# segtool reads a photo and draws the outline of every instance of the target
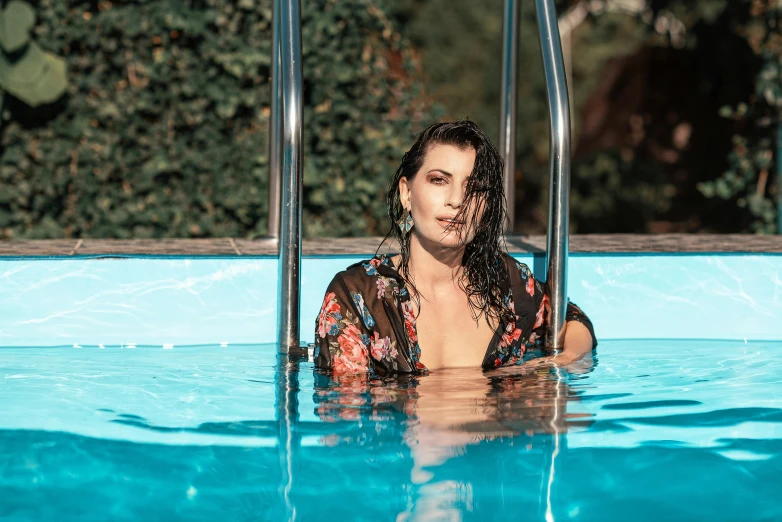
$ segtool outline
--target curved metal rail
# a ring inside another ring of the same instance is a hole
[[[269,236],[274,239],[279,222],[279,320],[278,341],[280,351],[287,352],[292,348],[299,349],[299,317],[301,245],[302,145],[302,85],[300,8],[298,0],[275,0],[272,57],[272,110],[270,126],[270,167]],[[547,250],[547,282],[551,297],[551,317],[547,338],[548,348],[562,347],[565,320],[567,272],[571,135],[569,102],[561,42],[553,0],[536,0],[536,6],[551,125],[551,172]],[[502,86],[501,147],[505,162],[505,189],[512,222],[514,194],[516,101],[519,0],[506,0]],[[283,151],[280,169],[279,150]]]
[[[300,272],[301,266],[301,211],[300,204],[302,197],[302,69],[300,7],[299,0],[274,0],[279,9],[280,61],[277,71],[281,71],[282,107],[282,151],[281,188],[279,254],[278,344],[280,352],[288,352],[299,349]]]
[[[507,231],[513,233],[515,218],[515,171],[516,137],[517,96],[518,88],[518,51],[519,29],[519,12],[520,0],[506,0],[504,9],[503,32],[503,57],[501,95],[501,115],[499,140],[500,150],[504,163],[504,186],[508,217]]]
[[[551,141],[550,146],[550,180],[549,213],[547,237],[547,275],[546,279],[551,299],[551,310],[550,321],[547,332],[547,348],[552,349],[561,348],[563,344],[566,308],[567,304],[567,278],[571,136],[570,110],[565,70],[557,18],[553,0],[536,0],[536,7],[549,108]]]

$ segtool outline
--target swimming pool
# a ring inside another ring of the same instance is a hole
[[[601,343],[594,358],[568,370],[485,373],[452,369],[416,379],[332,379],[314,372],[309,360],[278,360],[274,344],[276,267],[273,259],[240,257],[96,259],[6,258],[0,262],[0,469],[0,520],[508,520],[782,520],[782,384],[781,257],[761,254],[577,254],[571,259],[570,296],[593,316]],[[303,265],[303,336],[306,340],[328,278],[358,256],[307,257]],[[534,268],[540,256],[518,254]]]
[[[782,481],[782,365],[778,356],[782,344],[702,341],[604,341],[596,361],[572,374],[547,373],[484,375],[476,371],[445,371],[410,382],[369,383],[357,378],[333,382],[314,373],[306,360],[282,370],[291,386],[281,390],[274,345],[180,347],[169,352],[153,347],[60,349],[5,348],[0,413],[0,518],[7,520],[288,520],[370,520],[419,519],[471,520],[544,519],[548,510],[554,520],[779,520],[782,516],[778,495]]]

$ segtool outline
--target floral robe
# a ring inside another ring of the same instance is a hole
[[[404,281],[387,255],[378,255],[368,260],[357,263],[336,275],[328,287],[316,324],[314,355],[316,366],[339,373],[371,372],[382,375],[405,373],[419,374],[428,371],[421,362],[412,301]],[[486,370],[519,362],[528,349],[542,347],[548,319],[546,307],[548,300],[543,284],[536,280],[527,265],[518,262],[504,253],[501,261],[505,264],[508,276],[502,287],[506,302],[516,318],[512,321],[500,321],[486,351],[481,367]],[[591,321],[577,306],[568,302],[566,320],[580,322],[588,328],[593,337],[593,348],[597,345]]]

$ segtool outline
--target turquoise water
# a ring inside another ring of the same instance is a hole
[[[337,382],[314,372],[309,361],[285,361],[278,372],[274,346],[122,347],[0,348],[0,520],[334,520],[500,520],[657,521],[662,520],[761,521],[782,520],[782,343],[695,341],[602,341],[596,358],[567,369],[507,370],[487,374],[472,370],[443,370],[422,378],[378,381],[350,377]]]

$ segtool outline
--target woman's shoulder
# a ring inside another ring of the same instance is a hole
[[[519,274],[524,280],[532,274],[530,267],[525,263],[518,260],[506,252],[501,252],[499,262],[503,263],[506,268],[511,275]]]
[[[352,287],[362,287],[368,285],[376,285],[376,280],[383,277],[394,276],[396,273],[390,255],[380,254],[367,259],[352,264],[336,274],[333,278],[330,286],[337,285]]]
[[[351,264],[343,270],[337,273],[335,277],[347,278],[366,277],[376,277],[386,270],[394,270],[390,255],[383,254],[379,254],[370,258]]]
[[[506,267],[508,276],[508,280],[514,300],[518,301],[522,299],[532,298],[534,299],[536,295],[540,296],[545,292],[544,283],[534,277],[533,273],[530,267],[525,263],[516,259],[509,254],[502,252],[501,257]]]

